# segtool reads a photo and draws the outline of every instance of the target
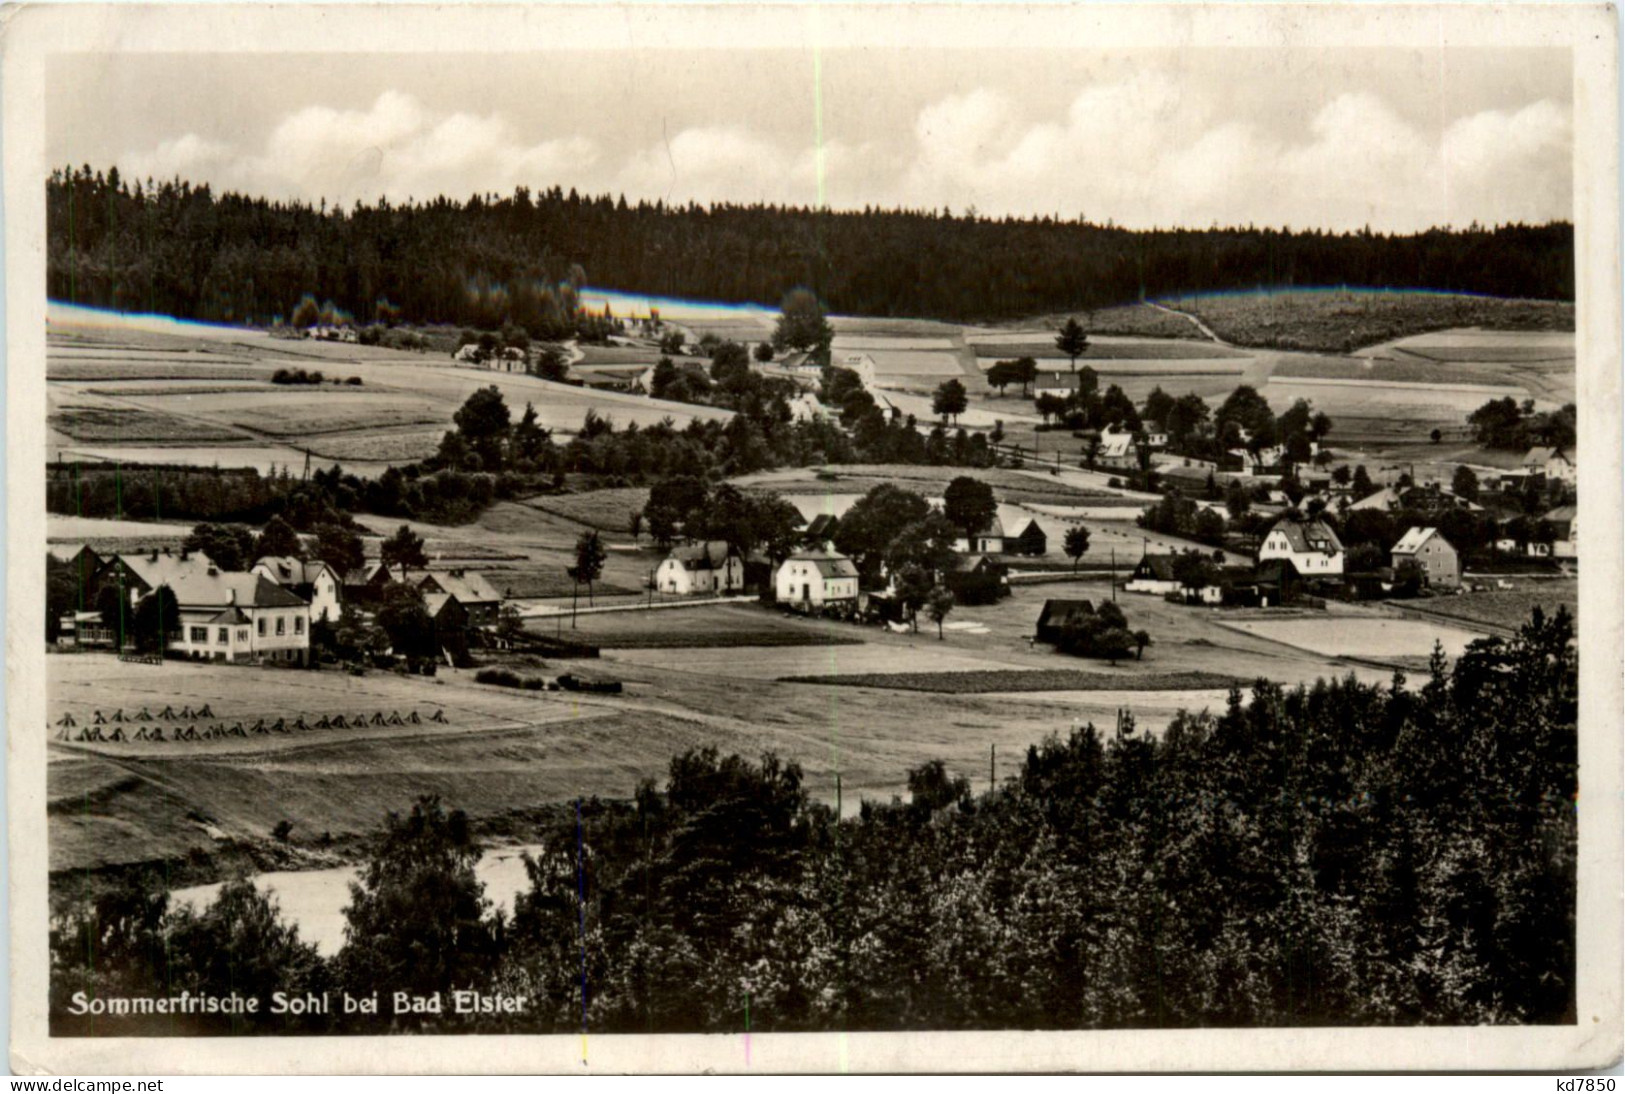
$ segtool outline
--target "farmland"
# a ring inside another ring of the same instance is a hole
[[[1244,686],[1251,682],[1215,673],[1185,673],[1136,676],[1125,681],[1109,674],[1062,669],[1040,670],[971,670],[962,672],[884,673],[786,677],[783,682],[865,687],[950,694],[1003,693],[1059,691],[1192,691],[1226,688],[1234,684]]]
[[[1211,343],[1186,340],[1113,338],[1092,340],[1088,348],[1077,360],[1094,366],[1095,361],[1136,360],[1168,360],[1246,358],[1245,352]],[[980,360],[1009,359],[1026,356],[1045,363],[1056,361],[1071,363],[1069,356],[1054,345],[1054,339],[1051,335],[1045,342],[1037,340],[1008,342],[986,341],[973,341],[971,345]]]
[[[1438,597],[1405,603],[1404,610],[1456,621],[1466,625],[1492,628],[1503,634],[1514,631],[1529,620],[1531,611],[1538,608],[1549,615],[1561,607],[1566,608],[1572,617],[1578,618],[1578,583],[1568,580],[1554,580],[1507,590],[1498,589],[1459,596]]]

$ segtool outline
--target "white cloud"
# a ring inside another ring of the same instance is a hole
[[[385,91],[367,110],[337,110],[323,106],[306,107],[285,117],[271,129],[260,148],[237,148],[189,135],[124,158],[137,176],[207,178],[218,185],[280,197],[347,202],[387,196],[393,200],[511,190],[517,185],[546,186],[591,168],[601,156],[595,141],[577,136],[528,143],[501,114],[436,114],[425,109],[412,95]]]

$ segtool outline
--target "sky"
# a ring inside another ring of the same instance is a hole
[[[561,188],[647,200],[968,209],[987,215],[1052,215],[1131,227],[1239,225],[1409,232],[1434,227],[1573,219],[1572,65],[1566,48],[1011,49],[638,49],[499,54],[71,54],[54,57],[48,73],[46,147],[51,164],[116,165],[126,178],[181,178],[268,197],[343,203]]]

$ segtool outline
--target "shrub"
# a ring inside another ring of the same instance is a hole
[[[515,673],[509,670],[497,668],[489,668],[478,671],[475,676],[476,682],[514,688],[521,687],[521,678]]]

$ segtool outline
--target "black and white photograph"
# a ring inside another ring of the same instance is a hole
[[[14,1070],[179,1070],[194,1046],[218,1069],[349,1070],[346,1045],[426,1043],[472,1070],[1069,1070],[1150,1066],[1113,1032],[1156,1033],[1174,1069],[1223,1061],[1176,1051],[1193,1032],[1233,1031],[1239,1061],[1277,1045],[1286,1067],[1606,1066],[1619,1059],[1619,317],[1615,10],[1056,8],[165,9],[28,12],[10,28],[7,118],[34,131],[7,144],[10,773],[14,989]],[[529,1035],[530,1057],[489,1057],[490,1035]],[[695,1057],[634,1055],[706,1033]]]

